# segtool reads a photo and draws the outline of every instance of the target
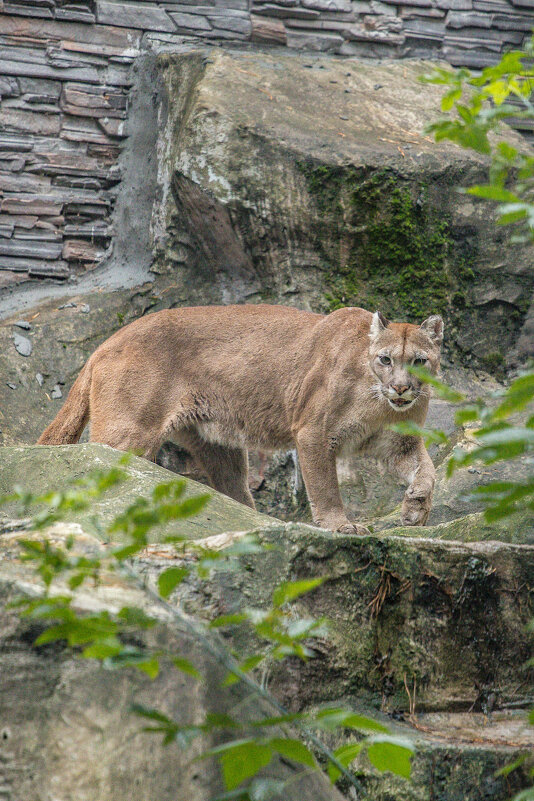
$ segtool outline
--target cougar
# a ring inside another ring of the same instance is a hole
[[[285,449],[296,447],[315,525],[347,533],[367,533],[366,527],[348,520],[341,501],[336,470],[336,456],[349,446],[354,453],[375,456],[400,479],[408,483],[402,506],[403,525],[425,525],[430,511],[435,478],[435,469],[420,437],[395,434],[388,426],[401,420],[424,424],[431,390],[406,370],[411,365],[423,365],[434,375],[438,370],[443,331],[442,318],[434,314],[419,325],[388,322],[379,311],[373,314],[361,308],[345,308],[323,315],[281,306],[243,305],[169,309],[145,316],[124,327],[99,346],[81,370],[62,409],[40,437],[38,444],[63,444],[77,442],[86,424],[91,420],[90,440],[153,458],[164,441],[172,441],[188,451],[216,490],[254,508],[248,485],[248,448]]]

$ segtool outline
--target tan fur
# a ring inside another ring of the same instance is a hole
[[[348,443],[352,450],[376,456],[409,485],[403,504],[403,523],[413,525],[424,525],[430,511],[435,473],[421,438],[401,436],[386,429],[389,424],[409,419],[423,425],[428,408],[429,390],[405,370],[416,356],[427,358],[426,368],[438,371],[442,321],[434,316],[420,326],[389,323],[380,315],[356,308],[341,309],[325,316],[279,306],[241,306],[185,308],[162,311],[137,320],[114,334],[95,351],[80,373],[61,411],[39,438],[40,445],[77,442],[90,416],[91,440],[153,458],[164,441],[174,441],[190,452],[216,489],[253,507],[248,485],[247,448],[278,449],[296,446],[315,523],[333,530],[366,532],[364,528],[348,521],[340,499],[335,458]]]

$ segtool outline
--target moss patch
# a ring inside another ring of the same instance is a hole
[[[485,368],[489,373],[503,381],[506,376],[506,362],[502,353],[495,351],[484,356],[482,361]]]
[[[315,200],[320,217],[315,244],[324,259],[326,305],[330,311],[348,305],[361,305],[370,309],[380,308],[390,318],[418,321],[433,313],[441,313],[452,319],[467,304],[468,283],[475,277],[470,265],[474,254],[459,253],[450,231],[450,225],[446,211],[437,205],[426,184],[401,178],[391,170],[371,171],[351,166],[331,167],[302,163],[298,167],[306,175],[308,190]]]

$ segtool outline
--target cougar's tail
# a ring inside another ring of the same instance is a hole
[[[51,445],[70,444],[78,442],[83,430],[89,419],[89,395],[91,380],[91,367],[88,361],[82,369],[71,389],[63,406],[53,421],[44,431],[38,440],[37,444],[47,444]]]

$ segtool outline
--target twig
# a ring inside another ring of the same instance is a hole
[[[416,700],[416,678],[414,674],[413,681],[413,696],[410,692],[407,682],[406,673],[404,673],[403,679],[404,685],[409,701],[409,715],[411,719],[415,716]]]

